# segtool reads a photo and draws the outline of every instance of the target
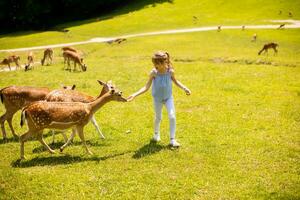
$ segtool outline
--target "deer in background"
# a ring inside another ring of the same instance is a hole
[[[67,50],[63,52],[64,61],[64,65],[65,65],[67,61],[68,67],[66,70],[71,70],[70,67],[70,61],[71,59],[74,63],[74,71],[76,71],[76,64],[79,64],[81,66],[81,70],[84,71],[88,70],[87,69],[87,65],[83,63],[83,58],[80,57],[77,53]]]
[[[48,48],[44,50],[44,54],[42,59],[41,60],[42,67],[44,65],[46,58],[48,62],[47,66],[48,64],[49,66],[49,60],[51,65],[52,64],[53,58],[53,49],[49,48]]]
[[[8,57],[3,59],[1,63],[0,61],[0,65],[7,65],[10,71],[11,71],[11,69],[10,64],[14,62],[16,65],[16,69],[20,68],[20,63],[19,65],[20,57],[16,55],[10,55],[12,56],[8,56]]]
[[[102,96],[107,92],[108,92],[108,89],[105,84],[103,88],[103,89],[98,97],[95,98],[93,97],[78,91],[74,90],[74,89],[76,86],[74,84],[72,90],[64,90],[66,89],[55,90],[51,92],[46,96],[45,100],[49,102],[76,102],[89,103]],[[94,114],[91,118],[91,121],[95,127],[97,131],[102,139],[106,139],[105,138],[100,129],[98,125],[94,116]],[[54,133],[53,135],[53,143],[54,141]],[[74,136],[73,134],[71,140],[72,140]]]
[[[20,136],[20,158],[25,160],[24,151],[24,143],[32,136],[36,136],[38,140],[41,144],[45,146],[50,153],[56,153],[44,141],[42,133],[44,129],[56,129],[63,130],[67,129],[72,128],[73,132],[77,132],[88,154],[93,154],[88,148],[86,144],[83,131],[85,126],[91,119],[94,114],[103,106],[108,102],[113,101],[126,102],[127,100],[122,96],[122,92],[117,89],[114,85],[108,83],[104,83],[101,81],[97,81],[109,90],[100,97],[93,101],[89,103],[75,102],[49,102],[41,101],[33,103],[23,109],[21,113],[21,120],[20,125],[22,126],[26,120],[28,127],[28,131]],[[61,152],[67,145],[70,139],[69,139],[67,143],[60,148]]]
[[[44,87],[39,87],[17,86],[7,86],[9,87],[2,88],[0,91],[0,97],[1,101],[4,105],[6,111],[0,118],[0,122],[4,141],[6,139],[7,139],[5,127],[4,125],[5,121],[7,121],[9,125],[10,129],[12,133],[15,138],[18,138],[18,135],[16,134],[12,125],[12,120],[15,113],[19,110],[33,102],[45,100],[46,96],[51,92],[48,88]],[[69,86],[64,88],[69,89]],[[64,136],[64,137],[66,141],[66,137]]]
[[[256,42],[257,38],[257,34],[255,33],[254,32],[251,42]]]
[[[66,46],[68,47],[64,47],[63,46],[62,51],[71,51],[77,53],[79,52],[75,49],[76,48],[70,47]]]
[[[28,63],[27,61],[27,64],[25,64],[25,71],[27,71],[31,69],[33,69],[34,61],[34,57],[33,52],[29,52],[27,59]]]
[[[279,46],[277,43],[275,43],[271,42],[273,43],[268,43],[264,45],[262,49],[258,52],[258,56],[259,55],[264,51],[266,53],[268,53],[268,49],[273,49],[274,50],[274,54],[278,54],[276,53],[278,52],[276,48]]]

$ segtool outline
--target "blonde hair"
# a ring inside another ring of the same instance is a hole
[[[173,69],[173,67],[170,60],[170,56],[168,52],[164,51],[157,51],[152,57],[152,61],[154,65],[159,64],[167,63],[167,65],[169,69]]]

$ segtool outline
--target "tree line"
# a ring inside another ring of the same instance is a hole
[[[61,24],[69,21],[86,19],[91,17],[100,16],[108,13],[127,4],[132,2],[136,2],[138,0],[0,0],[0,19],[1,27],[0,32],[10,32],[18,30],[45,30],[50,28],[58,24]]]

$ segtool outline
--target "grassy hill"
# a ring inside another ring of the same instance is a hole
[[[60,49],[55,49],[55,65],[42,67],[38,65],[33,71],[0,72],[0,88],[10,85],[44,86],[54,89],[63,84],[67,85],[76,84],[78,90],[96,96],[101,89],[96,80],[113,80],[127,97],[146,83],[148,74],[152,67],[151,56],[157,50],[167,50],[171,55],[177,78],[191,89],[192,95],[188,97],[178,88],[173,86],[177,120],[177,138],[182,145],[181,149],[173,150],[168,147],[169,133],[167,114],[164,109],[161,131],[163,140],[157,144],[150,143],[153,131],[153,114],[152,98],[149,92],[128,103],[113,102],[106,105],[96,114],[96,118],[107,139],[101,140],[90,123],[85,129],[85,135],[93,156],[86,155],[79,138],[61,154],[49,155],[37,140],[25,142],[25,153],[28,159],[18,163],[20,145],[17,141],[13,141],[7,123],[6,128],[10,138],[8,142],[3,142],[0,138],[0,199],[192,199],[300,199],[299,189],[300,72],[299,68],[300,62],[300,30],[244,30],[228,30],[132,38],[123,43],[110,45],[105,43],[78,46],[84,56],[89,70],[83,73],[72,73],[64,71]],[[139,10],[129,7],[115,13],[110,18],[97,21],[76,22],[62,26],[70,30],[70,37],[58,32],[28,33],[17,33],[0,38],[1,49],[84,40],[93,37],[109,36],[177,28],[224,24],[264,24],[266,19],[287,19],[289,11],[293,12],[293,18],[299,20],[299,3],[295,1],[233,1],[229,4],[224,1],[210,1],[176,0],[171,3],[167,2],[151,5]],[[275,56],[271,50],[268,55],[257,56],[257,52],[263,44],[275,40],[279,45],[279,53]],[[23,134],[27,129],[19,126],[20,112],[14,118],[13,124],[18,134]],[[57,150],[64,140],[58,134],[55,144],[51,146]],[[52,137],[46,130],[45,135],[47,143],[51,143]],[[251,37],[256,32],[258,36],[257,42],[251,42]],[[21,62],[25,62],[26,52],[21,52]],[[41,56],[41,51],[35,51],[37,61]],[[0,105],[0,114],[4,113],[4,107]],[[197,16],[198,21],[194,22],[192,16]],[[282,9],[282,16],[277,14]],[[2,57],[8,54],[0,53]],[[125,132],[131,130],[130,135]]]

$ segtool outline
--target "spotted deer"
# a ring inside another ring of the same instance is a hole
[[[81,67],[82,71],[86,71],[87,69],[87,65],[83,63],[83,58],[80,57],[77,53],[67,50],[63,52],[64,61],[64,65],[65,65],[67,61],[68,66],[67,70],[72,70],[68,67],[70,67],[70,61],[71,59],[74,63],[74,71],[76,71],[76,64],[78,63]]]
[[[101,81],[97,81],[109,90],[106,93],[89,103],[75,102],[49,102],[41,101],[33,103],[23,109],[21,113],[21,120],[20,125],[22,126],[26,120],[28,127],[28,131],[20,136],[20,158],[25,160],[24,151],[24,144],[31,136],[35,136],[41,144],[45,146],[50,153],[56,153],[44,141],[42,132],[45,128],[63,130],[67,129],[72,128],[73,132],[77,132],[88,154],[93,154],[88,148],[86,144],[83,131],[85,126],[91,119],[94,114],[103,106],[108,102],[113,101],[126,102],[127,100],[122,96],[122,92],[118,90],[115,86],[108,83],[104,83]],[[61,152],[68,144],[69,140],[60,148]]]
[[[8,57],[3,59],[0,63],[0,65],[7,65],[10,71],[11,71],[11,67],[10,64],[14,62],[16,65],[16,69],[20,68],[20,63],[19,65],[20,57],[17,55],[10,55],[12,56],[8,56]]]
[[[15,113],[19,110],[33,102],[45,100],[46,96],[51,92],[48,88],[44,87],[40,87],[18,86],[7,86],[9,87],[2,88],[0,91],[0,97],[1,101],[4,105],[6,112],[0,117],[0,121],[3,138],[3,139],[7,139],[5,127],[4,125],[5,121],[7,121],[9,125],[10,129],[12,133],[15,138],[18,138],[18,135],[16,134],[12,125],[12,120]],[[70,89],[69,87],[65,86],[63,87],[66,89]],[[66,137],[64,135],[65,139],[66,141]]]
[[[32,51],[30,51],[27,57],[27,64],[25,64],[25,71],[29,71],[27,70],[33,69],[34,61],[34,56]]]
[[[47,59],[48,63],[47,65],[52,64],[53,58],[53,49],[49,48],[48,48],[44,50],[44,54],[42,59],[41,60],[42,67],[45,63],[46,59]]]
[[[268,53],[268,49],[270,49],[270,48],[274,50],[274,54],[278,54],[276,53],[278,52],[276,48],[279,46],[277,43],[275,43],[271,42],[273,43],[268,43],[264,45],[262,49],[258,52],[258,56],[259,55],[264,51],[266,52],[264,53]]]
[[[10,86],[4,88],[0,90],[0,95],[1,101],[4,105],[6,112],[0,117],[1,129],[2,129],[3,139],[7,139],[6,134],[4,123],[6,121],[8,122],[10,129],[12,133],[15,138],[18,138],[18,135],[16,134],[12,125],[12,121],[14,114],[25,106],[35,101],[43,100],[47,95],[50,91],[48,88],[26,87],[28,86]]]
[[[73,88],[74,86],[73,90],[64,90],[66,89],[55,90],[51,92],[46,96],[45,100],[49,102],[76,102],[89,103],[102,96],[108,91],[108,87],[107,89],[105,84],[103,88],[103,89],[98,97],[93,97],[81,92],[74,90],[75,86],[74,84]],[[102,139],[105,139],[105,137],[101,131],[98,125],[94,116],[94,114],[91,119],[91,121],[95,127],[97,131]],[[74,135],[70,136],[73,137],[70,139],[73,139]],[[54,139],[54,134],[53,137]]]

